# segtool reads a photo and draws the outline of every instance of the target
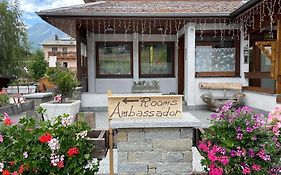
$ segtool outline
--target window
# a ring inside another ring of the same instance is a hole
[[[58,48],[56,47],[52,47],[52,52],[57,52],[58,50]]]
[[[240,62],[239,57],[239,42],[235,36],[231,36],[225,35],[229,32],[225,30],[222,38],[220,34],[215,35],[213,32],[208,32],[200,36],[200,34],[196,35],[196,41],[195,60],[196,76],[199,77],[205,77],[203,76],[209,77],[220,76],[224,77],[239,76],[240,72],[239,66]]]
[[[127,78],[132,77],[132,43],[106,43],[106,46],[103,42],[101,43],[97,43],[97,77],[104,78],[118,77],[123,78]]]
[[[67,62],[63,62],[63,66],[64,68],[68,68],[68,63]]]
[[[174,77],[174,43],[170,42],[172,43],[143,43],[140,47],[140,77]]]
[[[67,53],[67,47],[62,47],[62,52],[63,54]]]

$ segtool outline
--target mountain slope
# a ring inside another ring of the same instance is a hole
[[[68,35],[51,25],[47,23],[38,23],[28,29],[27,31],[28,33],[28,38],[31,45],[32,49],[40,48],[41,47],[41,43],[45,40],[50,38],[52,37],[53,39],[55,35],[58,35],[59,38],[64,38],[68,36]]]

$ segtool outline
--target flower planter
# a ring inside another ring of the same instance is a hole
[[[73,119],[74,122],[74,118],[78,112],[79,112],[80,108],[81,101],[79,100],[70,100],[66,103],[57,103],[53,102],[53,101],[40,104],[41,107],[45,109],[46,109],[46,111],[44,115],[44,120],[51,120],[55,117],[61,115],[65,113],[71,115],[69,116],[74,116]]]
[[[109,147],[108,142],[108,131],[106,130],[93,130],[88,132],[87,137],[88,137],[87,140],[94,145],[93,153],[93,157],[99,159],[105,158]]]

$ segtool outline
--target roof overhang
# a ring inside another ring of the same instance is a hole
[[[164,13],[133,13],[135,14],[129,13],[109,13],[99,14],[79,13],[73,13],[75,12],[70,13],[52,12],[53,13],[47,12],[36,12],[36,14],[43,18],[48,17],[80,17],[78,18],[85,17],[83,18],[92,17],[136,17],[140,18],[145,17],[158,18],[156,17],[165,18],[169,18],[173,17],[174,18],[179,17],[184,18],[205,17],[224,17],[229,18],[231,14],[227,13],[215,13],[217,14],[211,13],[170,13],[172,14]]]
[[[260,2],[262,1],[260,0],[250,0],[247,2],[239,8],[235,10],[235,11],[230,14],[231,19],[232,18],[235,18],[246,11]]]

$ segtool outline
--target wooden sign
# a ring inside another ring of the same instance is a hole
[[[162,95],[160,96],[108,96],[108,112],[109,118],[167,118],[182,117],[182,95]]]

